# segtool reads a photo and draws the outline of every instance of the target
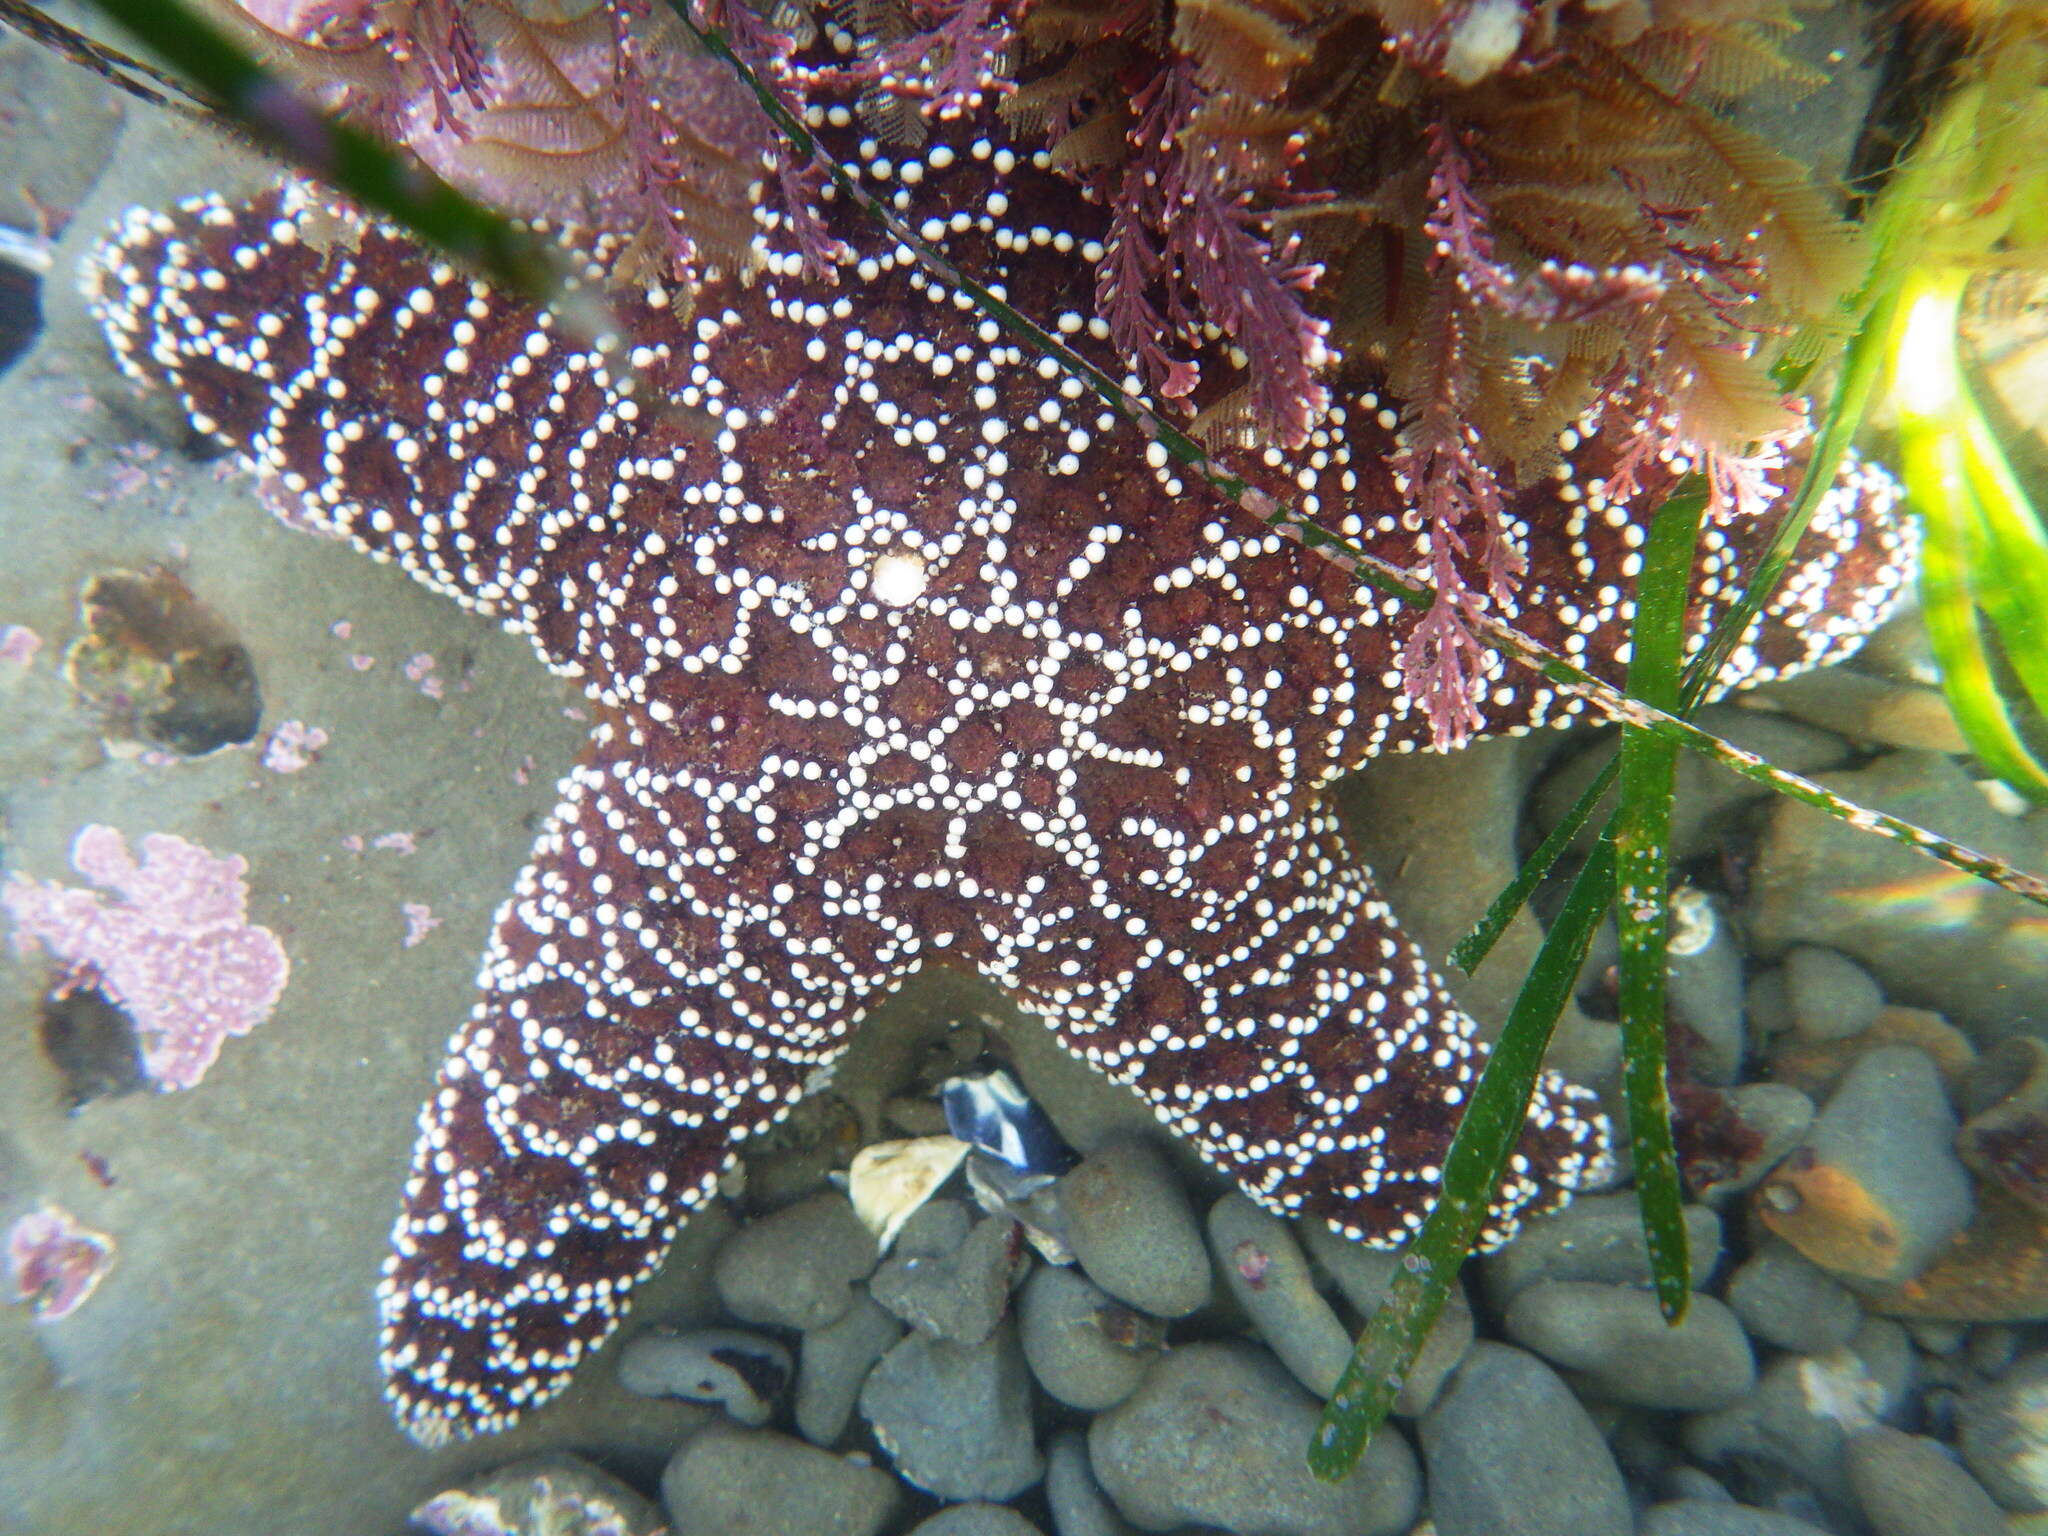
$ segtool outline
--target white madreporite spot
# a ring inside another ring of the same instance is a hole
[[[871,589],[876,599],[889,606],[900,607],[914,603],[922,597],[927,587],[929,578],[926,562],[917,554],[893,552],[882,556],[876,561],[871,574]]]

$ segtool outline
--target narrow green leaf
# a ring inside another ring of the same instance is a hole
[[[1666,1318],[1681,1319],[1690,1297],[1689,1262],[1666,1076],[1665,1000],[1667,971],[1669,840],[1678,751],[1676,744],[1633,726],[1624,728],[1620,757],[1620,804],[1612,823],[1617,865],[1620,993],[1624,1055],[1624,1087],[1637,1187],[1655,1287]],[[1692,566],[1705,497],[1697,494],[1670,499],[1656,514],[1645,548],[1631,639],[1629,693],[1659,707],[1677,707],[1681,690],[1681,663]]]
[[[1307,1454],[1312,1473],[1325,1481],[1339,1480],[1352,1469],[1391,1409],[1408,1370],[1442,1308],[1452,1282],[1481,1231],[1501,1170],[1526,1121],[1532,1092],[1553,1027],[1572,990],[1592,938],[1614,895],[1613,845],[1604,837],[1580,872],[1519,993],[1465,1111],[1444,1162],[1440,1197],[1409,1244],[1384,1302],[1374,1314],[1323,1413]]]
[[[1996,681],[1971,590],[1970,526],[1978,514],[1965,467],[1963,439],[1941,423],[1901,422],[1900,467],[1924,530],[1919,586],[1924,621],[1950,706],[1975,756],[1998,777],[2033,799],[2048,799],[2048,775],[2021,738]]]
[[[1470,932],[1451,951],[1449,960],[1468,975],[1474,973],[1536,888],[1585,827],[1616,779],[1620,760],[1610,758],[1564,816],[1523,863],[1511,881],[1497,895]]]

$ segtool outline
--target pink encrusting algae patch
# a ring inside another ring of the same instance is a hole
[[[282,722],[271,734],[265,744],[262,760],[267,769],[282,774],[299,772],[313,764],[320,752],[330,741],[329,733],[322,728],[295,719]]]
[[[0,625],[0,662],[24,669],[31,665],[42,644],[41,636],[28,626],[10,623]]]
[[[12,1302],[29,1304],[37,1321],[48,1323],[66,1317],[83,1305],[113,1265],[115,1246],[111,1236],[82,1226],[63,1208],[48,1204],[19,1218],[8,1228],[6,1240],[7,1264]]]
[[[115,896],[15,875],[0,896],[15,925],[14,945],[23,956],[42,948],[89,979],[133,1021],[142,1045],[143,1070],[160,1088],[194,1087],[216,1059],[226,1036],[245,1034],[269,1016],[289,977],[289,959],[275,933],[247,921],[246,861],[239,856],[218,857],[179,836],[159,833],[144,837],[139,865],[119,829],[97,824],[82,828],[73,845],[72,864],[79,873]]]

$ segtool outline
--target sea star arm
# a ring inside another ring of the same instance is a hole
[[[1451,1133],[1486,1057],[1473,1025],[1397,923],[1366,868],[1349,855],[1331,810],[1321,804],[1271,825],[1261,863],[1268,874],[1225,894],[1207,888],[1199,861],[1178,881],[1119,889],[1127,943],[1106,966],[1078,981],[1060,971],[1057,954],[1004,954],[995,969],[1080,1060],[1138,1092],[1166,1123],[1255,1199],[1281,1214],[1319,1216],[1355,1238],[1392,1246],[1417,1225],[1433,1200]],[[1481,1241],[1489,1248],[1511,1237],[1521,1215],[1549,1210],[1610,1171],[1606,1124],[1591,1094],[1546,1071],[1507,1176],[1491,1205]]]
[[[459,1032],[426,1107],[379,1295],[387,1389],[402,1424],[426,1444],[501,1427],[563,1387],[577,1363],[617,1327],[631,1291],[654,1271],[688,1213],[712,1197],[741,1140],[777,1120],[845,1046],[859,1012],[893,972],[864,941],[873,931],[858,921],[834,923],[829,947],[791,936],[821,932],[815,899],[786,889],[767,919],[773,865],[719,869],[718,842],[686,797],[656,794],[636,764],[655,725],[612,720],[600,728],[497,920],[481,973],[482,996]]]

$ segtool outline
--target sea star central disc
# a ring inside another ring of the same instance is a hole
[[[1342,842],[1322,791],[1375,754],[1426,745],[1428,726],[1398,687],[1404,611],[1182,479],[1073,380],[1017,343],[837,202],[825,210],[853,254],[828,283],[806,269],[780,216],[763,206],[754,282],[713,282],[681,320],[662,294],[618,300],[621,346],[607,352],[364,221],[289,189],[255,202],[132,215],[94,272],[99,314],[129,371],[175,384],[199,427],[231,443],[311,520],[520,633],[589,691],[599,722],[514,893],[499,912],[477,1002],[428,1102],[381,1295],[390,1390],[404,1425],[424,1441],[503,1426],[552,1394],[602,1339],[746,1138],[781,1118],[879,997],[928,960],[976,968],[1049,1025],[1071,1053],[1134,1091],[1258,1201],[1385,1244],[1419,1221],[1483,1048]],[[1121,373],[1088,302],[1104,217],[1044,164],[960,123],[895,163],[838,107],[816,117],[850,168],[971,273]],[[1559,471],[1509,509],[1530,561],[1517,623],[1610,678],[1625,645],[1642,520],[1598,493],[1620,435],[1568,435]],[[1827,498],[1784,596],[1731,666],[1728,683],[1838,658],[1885,613],[1909,556],[1882,477],[1856,469]],[[1395,406],[1353,385],[1322,418],[1297,461],[1242,455],[1246,474],[1403,564],[1419,553],[1391,472]],[[1546,1076],[1485,1230],[1492,1243],[1602,1169],[1605,1127],[1585,1093]],[[1496,668],[1486,706],[1495,731],[1568,717],[1578,701]],[[1727,604],[1761,524],[1713,531],[1698,568],[1699,623]]]

